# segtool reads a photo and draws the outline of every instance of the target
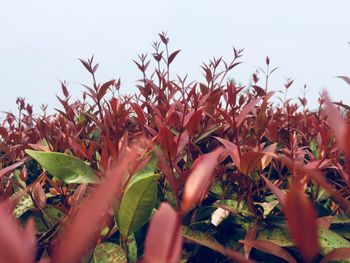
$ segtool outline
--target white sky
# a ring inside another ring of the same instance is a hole
[[[189,80],[202,79],[200,64],[215,56],[224,56],[228,61],[232,58],[232,46],[245,48],[243,60],[246,61],[228,76],[247,84],[257,66],[264,66],[266,54],[270,57],[272,66],[282,66],[279,70],[272,75],[270,90],[282,89],[284,81],[288,76],[296,80],[288,93],[289,97],[302,96],[302,86],[308,83],[309,91],[306,96],[313,107],[317,100],[318,94],[323,88],[327,88],[333,99],[350,103],[350,87],[334,76],[341,75],[350,75],[350,38],[349,34],[350,22],[349,12],[350,4],[349,0],[328,1],[316,0],[298,1],[265,0],[217,1],[163,0],[132,1],[102,0],[62,0],[58,1],[30,0],[0,0],[0,110],[9,110],[16,111],[15,99],[19,96],[24,97],[35,106],[38,113],[40,103],[49,103],[51,108],[59,106],[55,94],[61,95],[59,80],[66,80],[70,82],[70,90],[76,99],[83,89],[77,82],[89,83],[89,77],[77,58],[86,58],[94,54],[100,65],[97,75],[100,81],[121,77],[123,85],[121,90],[127,93],[134,92],[135,81],[141,76],[131,60],[141,52],[153,53],[151,42],[158,39],[157,32],[166,31],[170,38],[170,49],[183,49],[173,64],[172,72],[182,75],[189,73]]]

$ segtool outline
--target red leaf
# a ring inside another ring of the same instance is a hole
[[[261,166],[261,161],[262,159],[265,155],[265,153],[259,152],[251,151],[246,153],[245,153],[241,156],[240,165],[240,171],[246,175],[260,168]]]
[[[42,151],[50,152],[50,149],[46,146],[42,144],[36,143],[38,144],[28,144],[31,148],[35,150]]]
[[[175,51],[171,54],[170,55],[168,61],[169,65],[170,65],[177,55],[181,50],[177,50]]]
[[[305,260],[310,262],[317,254],[319,246],[318,240],[317,225],[317,215],[315,209],[310,201],[303,192],[303,188],[301,184],[297,182],[293,182],[291,187],[286,197],[285,204],[283,208],[288,224],[289,231],[293,240],[295,244],[299,249]]]
[[[246,105],[244,107],[241,111],[237,119],[236,120],[236,126],[238,127],[242,124],[245,119],[247,115],[260,100],[261,98],[262,97],[258,97],[250,102]]]
[[[159,33],[159,37],[160,37],[162,42],[166,45],[168,44],[169,40],[169,38],[167,38],[165,33],[161,33],[160,35]]]
[[[329,123],[336,137],[338,146],[344,153],[346,157],[347,164],[348,166],[346,170],[347,173],[350,173],[350,146],[348,142],[350,137],[350,128],[341,117],[339,112],[336,108],[330,101],[328,97],[326,96],[325,102],[326,108],[327,113],[328,111],[328,116],[327,120]],[[349,180],[347,184],[350,184]]]
[[[182,150],[186,146],[189,141],[189,136],[187,132],[188,131],[185,131],[180,134],[180,139],[177,135],[175,138],[175,142],[176,141],[180,142],[178,144],[177,151],[177,155],[180,155]]]
[[[338,248],[333,250],[324,256],[324,257],[320,262],[320,263],[324,263],[329,262],[333,260],[341,260],[350,259],[350,248]]]
[[[102,226],[101,224],[105,215],[109,210],[114,198],[120,196],[121,183],[123,177],[127,171],[129,163],[134,161],[136,156],[135,149],[129,149],[131,150],[120,154],[121,158],[109,169],[106,178],[93,193],[90,197],[86,199],[82,202],[76,215],[69,218],[66,224],[62,235],[60,241],[53,254],[52,263],[58,263],[62,262],[69,263],[80,262],[81,258],[87,253],[88,249],[92,248],[100,231]]]
[[[235,163],[238,168],[240,168],[240,158],[237,146],[233,143],[225,139],[223,139],[219,137],[213,137],[216,139],[225,146],[225,148],[229,150],[229,153],[232,159]]]
[[[141,108],[137,103],[131,103],[131,105],[137,115],[138,119],[138,122],[144,124],[142,123],[146,123],[146,119],[144,113],[144,112]]]
[[[232,69],[238,65],[244,63],[242,62],[237,62],[235,63],[234,63],[228,66],[227,70],[231,70]]]
[[[11,165],[0,170],[0,178],[4,175],[9,173],[11,172],[21,165],[25,163],[24,162],[28,159],[26,158],[24,158],[19,161]]]
[[[252,87],[256,92],[259,97],[265,96],[266,95],[266,91],[262,88],[261,87],[256,85],[252,85]]]
[[[114,85],[115,81],[114,78],[113,80],[111,80],[103,84],[100,88],[97,94],[97,99],[100,100],[103,98],[107,91],[110,87],[110,86]]]
[[[272,242],[265,240],[242,240],[238,242],[245,244],[243,245],[248,245],[253,247],[257,249],[281,258],[291,263],[297,262],[291,254],[280,246]]]
[[[256,239],[257,231],[257,224],[255,223],[247,232],[245,236],[245,241],[254,241]],[[249,259],[249,257],[251,250],[253,246],[249,244],[244,243],[244,253],[246,258]]]
[[[44,208],[46,205],[46,197],[45,192],[40,183],[38,181],[33,188],[33,197],[36,204],[38,206],[41,208]]]
[[[192,170],[186,182],[184,187],[184,191],[182,207],[182,211],[185,212],[193,208],[196,204],[200,202],[202,198],[206,195],[212,179],[215,174],[215,170],[220,161],[220,157],[223,151],[223,148],[219,148],[214,151],[210,153],[203,155],[196,159],[192,166]]]
[[[170,205],[166,203],[162,203],[158,211],[154,215],[151,220],[149,229],[148,230],[145,242],[145,250],[144,263],[155,263],[176,262],[180,262],[180,258],[182,249],[182,233],[180,221],[178,215]]]
[[[261,173],[261,176],[270,190],[272,191],[277,198],[282,207],[285,205],[286,194],[278,187],[267,178],[263,175]]]
[[[349,85],[350,85],[350,78],[346,76],[337,76],[337,77],[342,79],[343,80]]]
[[[90,67],[89,63],[84,60],[80,59],[79,58],[80,61],[88,71],[92,74],[94,73],[92,68]]]
[[[185,117],[184,126],[188,129],[189,135],[193,135],[194,133],[198,127],[202,118],[202,114],[203,112],[201,109],[194,112],[191,112]]]
[[[65,83],[63,82],[61,82],[61,86],[62,90],[63,93],[66,98],[69,96],[69,92],[68,91]]]
[[[35,259],[36,247],[34,221],[30,219],[24,231],[22,231],[20,225],[13,216],[6,203],[0,203],[0,231],[1,235],[0,256],[0,262],[23,263],[33,263]]]
[[[2,127],[0,127],[0,134],[5,141],[7,141],[8,137],[8,132],[6,128]]]
[[[174,137],[172,133],[165,125],[161,125],[161,127],[159,133],[159,142],[165,154],[167,154],[171,160],[172,159],[175,158],[177,150],[176,144],[174,141]]]

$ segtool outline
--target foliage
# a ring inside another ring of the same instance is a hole
[[[308,110],[305,95],[299,99],[300,105],[284,98],[280,107],[270,101],[277,92],[268,90],[268,80],[276,69],[270,70],[270,58],[266,59],[264,87],[260,86],[258,73],[254,73],[250,91],[232,81],[225,82],[229,72],[239,66],[243,50],[234,48],[232,61],[227,62],[222,58],[215,58],[202,65],[205,82],[187,82],[187,77],[172,79],[170,66],[180,51],[169,52],[169,38],[161,32],[159,41],[153,43],[154,52],[151,59],[143,53],[135,63],[143,75],[136,85],[140,92],[132,96],[120,96],[121,80],[115,80],[99,83],[96,79],[97,64],[92,59],[80,61],[92,77],[92,84],[86,86],[81,100],[72,102],[66,82],[61,83],[63,97],[57,97],[63,107],[53,115],[47,115],[45,105],[41,116],[34,115],[32,108],[23,98],[18,98],[18,117],[9,112],[0,127],[0,230],[1,234],[0,259],[7,262],[180,262],[250,262],[254,261],[275,262],[303,262],[335,260],[349,261],[350,253],[350,189],[349,106],[342,103],[331,103],[326,93],[321,94],[317,112]],[[286,93],[294,81],[288,80],[284,87]]]

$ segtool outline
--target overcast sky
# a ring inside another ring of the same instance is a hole
[[[168,32],[171,49],[182,49],[173,66],[173,71],[183,75],[189,72],[189,80],[202,79],[200,64],[215,56],[224,56],[228,61],[232,56],[232,46],[245,48],[243,60],[245,62],[228,76],[248,84],[252,74],[258,66],[264,66],[266,55],[270,57],[272,66],[281,66],[272,77],[270,88],[274,90],[282,89],[286,78],[292,77],[295,81],[289,92],[289,97],[302,96],[302,86],[308,85],[307,99],[315,106],[319,92],[324,88],[328,89],[333,99],[350,103],[350,87],[334,76],[350,74],[350,38],[349,34],[350,22],[349,12],[350,4],[349,0],[327,1],[317,0],[297,1],[265,0],[217,1],[163,0],[132,1],[104,0],[45,0],[0,0],[0,111],[16,110],[15,97],[26,97],[28,101],[34,105],[38,113],[40,103],[48,103],[51,108],[59,106],[55,94],[61,95],[59,80],[68,80],[71,93],[77,98],[83,89],[77,82],[89,83],[89,77],[77,58],[86,58],[94,54],[100,65],[97,75],[99,81],[106,81],[113,78],[122,78],[122,90],[126,93],[135,92],[134,84],[140,75],[131,59],[136,58],[137,54],[144,52],[152,53],[151,42],[158,39],[157,33],[164,31]]]

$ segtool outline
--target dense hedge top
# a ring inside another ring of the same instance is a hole
[[[279,105],[271,102],[271,97],[278,98],[279,94],[268,89],[268,79],[277,68],[270,68],[270,60],[266,57],[266,70],[261,70],[262,82],[257,73],[253,74],[252,82],[246,87],[232,81],[226,82],[229,72],[239,65],[243,50],[234,49],[231,63],[217,57],[202,65],[205,82],[189,82],[184,78],[171,79],[170,66],[180,51],[169,52],[169,38],[162,32],[159,42],[154,42],[153,65],[146,55],[141,55],[135,63],[142,74],[137,86],[140,92],[132,96],[120,96],[120,79],[99,83],[96,79],[97,64],[92,59],[80,61],[92,77],[92,85],[86,85],[82,100],[72,102],[66,83],[62,83],[63,97],[58,97],[62,107],[55,115],[47,115],[45,105],[41,116],[34,115],[31,106],[20,97],[17,101],[19,111],[17,115],[8,113],[0,128],[0,162],[1,232],[3,236],[0,257],[8,262],[32,262],[39,260],[58,262],[134,262],[141,260],[148,262],[218,262],[237,261],[294,262],[318,260],[345,259],[350,256],[350,204],[349,129],[349,106],[342,103],[331,103],[325,93],[320,96],[318,111],[310,111],[304,94],[296,104],[286,99],[286,93],[294,81],[288,80],[284,87],[284,97]],[[22,231],[17,220],[26,228]]]

